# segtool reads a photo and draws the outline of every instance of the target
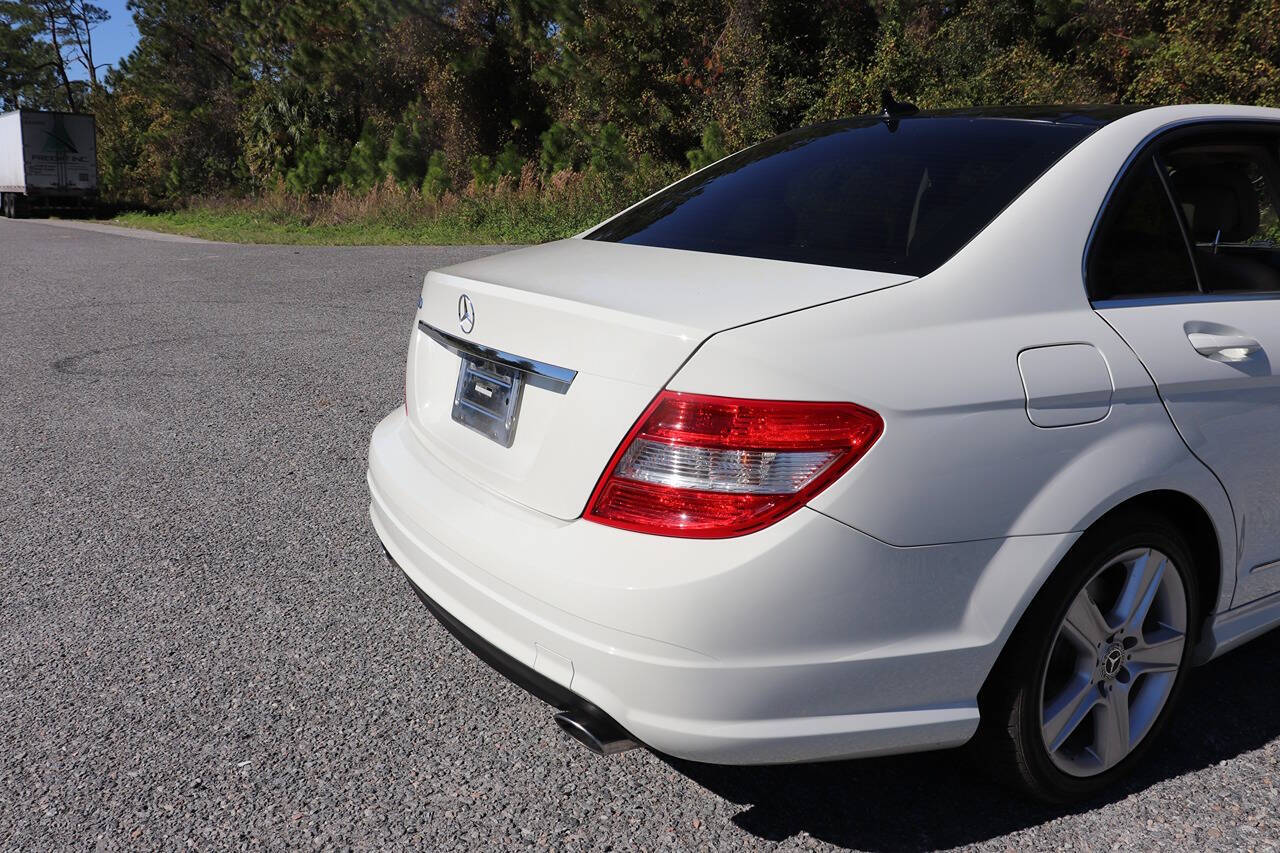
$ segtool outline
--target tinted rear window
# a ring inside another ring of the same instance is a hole
[[[1085,126],[987,118],[919,117],[890,122],[872,118],[849,120],[795,131],[756,145],[678,183],[588,234],[588,239],[871,270],[924,275],[948,260],[1053,163],[1094,129]]]

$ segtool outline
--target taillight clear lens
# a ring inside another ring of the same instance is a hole
[[[607,525],[659,535],[705,538],[736,537],[766,527],[798,509],[855,463],[880,435],[884,424],[877,413],[850,403],[744,400],[664,391],[655,399],[619,447],[591,497],[583,518]]]

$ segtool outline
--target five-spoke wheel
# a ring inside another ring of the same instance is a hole
[[[1185,674],[1197,612],[1198,581],[1188,547],[1178,530],[1166,520],[1146,512],[1111,518],[1085,534],[1060,565],[1014,633],[982,697],[983,729],[978,741],[999,756],[998,767],[1022,787],[1042,799],[1061,802],[1093,794],[1128,770],[1165,720]]]
[[[1098,573],[1074,596],[1046,665],[1042,692],[1042,737],[1056,767],[1075,776],[1095,775],[1119,764],[1150,731],[1171,694],[1183,656],[1187,627],[1187,598],[1181,576],[1166,554],[1150,548],[1126,551]]]

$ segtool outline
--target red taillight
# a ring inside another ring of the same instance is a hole
[[[618,449],[588,502],[585,520],[641,532],[680,537],[717,538],[737,536],[759,530],[792,513],[846,471],[879,438],[884,424],[877,413],[850,403],[747,400],[663,391],[646,410]]]

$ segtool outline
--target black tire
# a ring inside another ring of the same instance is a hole
[[[0,194],[0,212],[7,218],[15,218],[15,214],[13,208],[13,194],[5,192]]]
[[[1037,800],[1053,804],[1064,804],[1094,797],[1129,774],[1158,739],[1184,687],[1200,619],[1197,569],[1184,536],[1167,520],[1153,513],[1135,511],[1108,518],[1086,532],[1068,553],[1016,627],[979,698],[982,723],[971,747],[975,759],[1000,781]],[[1054,764],[1041,732],[1041,696],[1046,667],[1068,608],[1085,585],[1116,557],[1134,548],[1154,548],[1166,554],[1177,568],[1187,600],[1187,629],[1181,662],[1171,692],[1151,729],[1123,760],[1105,772],[1086,777],[1070,775]]]

